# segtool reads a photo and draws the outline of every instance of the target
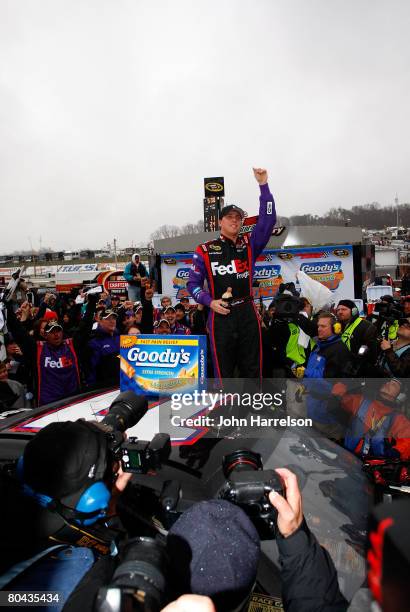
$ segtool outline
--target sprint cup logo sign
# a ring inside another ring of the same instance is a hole
[[[215,178],[205,178],[204,181],[205,198],[211,198],[216,196],[219,197],[224,197],[224,177],[217,177]]]
[[[331,290],[336,290],[344,278],[344,274],[342,268],[342,261],[326,261],[305,263],[300,266],[300,269],[314,279],[320,282]]]
[[[140,335],[138,336],[121,336],[120,355],[120,383],[121,391],[132,390],[139,394],[161,396],[166,396],[176,392],[180,393],[191,392],[204,389],[206,380],[206,338],[202,336],[194,336],[184,337],[173,335]]]

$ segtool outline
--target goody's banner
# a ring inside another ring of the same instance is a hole
[[[299,290],[296,274],[300,269],[314,279],[320,282],[331,290],[335,301],[342,298],[354,299],[354,293],[353,247],[349,245],[336,246],[292,248],[281,250],[266,250],[257,258],[254,276],[254,296],[269,301],[275,296],[282,282],[294,282]],[[192,262],[192,254],[170,254],[161,256],[162,290],[164,295],[168,295],[177,301],[189,294],[186,287]]]
[[[126,335],[121,336],[120,347],[120,385],[121,391],[132,390],[136,393],[145,395],[166,396],[175,393],[191,393],[196,390],[200,391],[206,387],[206,336],[154,335],[140,335],[136,336]]]

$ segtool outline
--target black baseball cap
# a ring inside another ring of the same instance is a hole
[[[228,205],[223,208],[222,209],[220,213],[220,219],[231,212],[235,212],[239,213],[242,219],[245,217],[245,211],[239,207],[235,205]]]
[[[106,310],[100,314],[100,318],[102,319],[106,319],[110,316],[115,316],[117,319],[118,315],[115,311],[108,309]]]
[[[57,322],[56,321],[52,321],[46,325],[44,329],[44,333],[49,333],[55,329],[58,329],[63,330],[62,326]]]

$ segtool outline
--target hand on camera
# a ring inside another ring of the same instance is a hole
[[[286,468],[277,468],[275,471],[280,475],[283,481],[285,489],[286,499],[278,493],[274,491],[269,493],[269,500],[272,506],[277,509],[278,515],[277,523],[279,531],[282,536],[286,538],[293,534],[300,526],[303,520],[302,501],[301,494],[298,485],[296,475]]]
[[[389,340],[385,339],[384,338],[381,342],[380,346],[381,350],[385,351],[390,349],[391,347],[391,343]]]

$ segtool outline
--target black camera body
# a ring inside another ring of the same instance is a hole
[[[245,449],[234,452],[223,457],[223,470],[227,480],[219,492],[219,497],[236,504],[243,509],[255,525],[261,539],[271,539],[276,537],[277,527],[277,510],[269,503],[268,494],[273,490],[284,496],[286,492],[281,478],[275,470],[264,470],[260,454]]]
[[[151,470],[155,470],[161,467],[162,463],[168,459],[171,451],[170,435],[166,434],[157,433],[151,441],[142,441],[135,437],[132,437],[122,443],[119,449],[121,454],[121,462],[123,471],[138,474],[145,474]]]
[[[275,318],[279,320],[290,322],[295,321],[298,317],[303,305],[300,298],[296,296],[286,294],[282,294],[275,298]]]
[[[386,302],[380,301],[382,302],[376,303],[373,313],[372,313],[374,317],[384,321],[391,322],[403,317],[403,311],[399,308],[399,304]]]

